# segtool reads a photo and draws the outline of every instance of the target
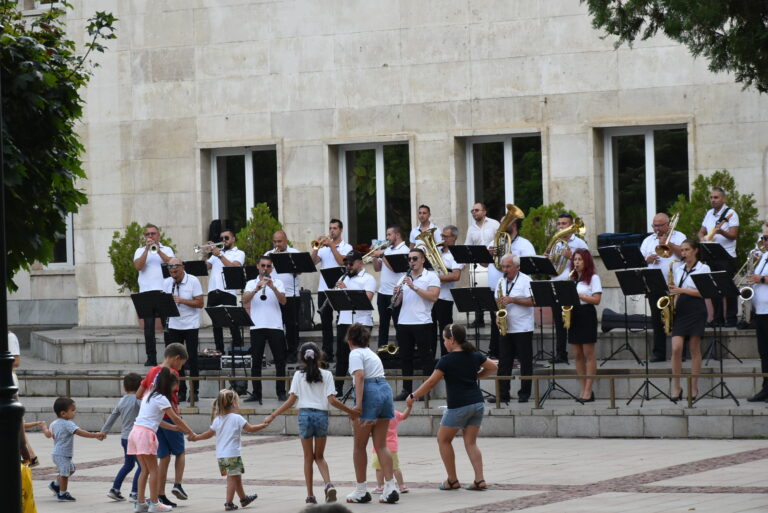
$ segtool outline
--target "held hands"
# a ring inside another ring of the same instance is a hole
[[[362,409],[361,407],[356,405],[353,409],[352,407],[351,410],[348,414],[350,418],[350,419],[355,420],[361,415]]]
[[[97,433],[95,437],[97,439],[100,441],[103,441],[106,437],[107,436],[106,433]]]
[[[413,405],[415,401],[414,395],[413,394],[409,394],[409,395],[406,399],[406,403],[409,408],[411,408]]]
[[[193,432],[193,433],[188,434],[187,439],[190,442],[194,442],[200,440],[199,435]]]
[[[269,425],[273,421],[275,417],[272,415],[270,415],[264,418],[263,424],[265,427]]]

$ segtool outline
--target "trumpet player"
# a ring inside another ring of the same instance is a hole
[[[435,243],[439,245],[442,241],[440,229],[430,220],[431,216],[431,210],[429,206],[423,204],[418,207],[417,213],[417,217],[419,224],[411,230],[409,235],[410,245],[410,249],[424,244],[417,237],[424,231],[435,228],[434,235]]]
[[[163,290],[163,283],[162,264],[168,263],[171,258],[175,256],[172,249],[161,244],[159,227],[148,223],[144,228],[143,234],[144,238],[144,246],[137,249],[134,254],[134,266],[138,273],[139,293],[153,290]],[[145,352],[147,357],[144,366],[157,366],[156,352],[155,317],[143,318],[144,324]],[[162,324],[166,325],[166,319],[162,318]],[[152,251],[153,247],[157,251]]]
[[[768,373],[768,251],[761,250],[761,256],[755,267],[754,274],[749,276],[749,281],[754,292],[752,303],[755,309],[755,317],[757,344],[761,362],[761,373]],[[748,402],[768,401],[768,378],[763,378],[761,390],[749,398]],[[768,222],[763,227],[760,242],[763,249],[768,247]]]
[[[664,213],[657,213],[652,220],[652,234],[647,236],[641,244],[640,250],[649,268],[660,269],[666,277],[671,261],[680,259],[681,251],[680,246],[686,237],[683,233],[673,229],[668,215]],[[666,335],[662,320],[661,312],[656,306],[660,296],[650,295],[648,300],[652,317],[653,333],[653,347],[650,362],[662,362],[666,360]],[[665,253],[664,246],[669,249],[669,254]]]
[[[495,295],[496,299],[506,311],[506,332],[499,345],[499,355],[498,376],[511,376],[515,357],[520,361],[520,376],[530,376],[533,372],[533,356],[532,345],[534,325],[534,303],[530,285],[531,281],[530,277],[520,271],[520,257],[515,254],[510,254],[503,257],[501,262],[503,275],[497,284]],[[529,401],[532,385],[531,380],[521,380],[521,384],[518,394],[518,403],[525,403]],[[499,386],[501,402],[509,403],[510,399],[510,381],[500,381]],[[495,402],[495,398],[489,397],[488,402]]]
[[[220,236],[224,245],[221,249],[209,240],[211,254],[207,261],[207,266],[210,276],[208,284],[208,300],[207,307],[212,307],[224,305],[234,307],[237,303],[237,289],[226,289],[223,272],[223,267],[232,267],[243,266],[245,261],[245,253],[235,246],[236,236],[232,230],[226,229],[221,232]],[[214,340],[217,351],[224,353],[223,329],[213,327]],[[230,331],[234,346],[243,346],[243,341],[239,330],[231,327]]]
[[[405,274],[401,272],[395,272],[389,263],[384,257],[388,255],[399,254],[405,254],[409,253],[409,247],[403,240],[401,227],[394,225],[387,228],[386,237],[389,246],[384,250],[379,250],[374,253],[373,267],[376,272],[380,272],[380,281],[377,293],[377,308],[379,315],[378,347],[385,347],[388,343],[390,319],[395,327],[398,322],[399,307],[391,310],[390,306],[394,287]]]
[[[274,276],[277,280],[281,281],[285,289],[286,303],[281,308],[283,319],[285,326],[287,353],[287,363],[296,363],[299,338],[299,332],[298,327],[301,284],[299,275],[290,273],[281,273],[273,272]],[[267,256],[276,253],[298,253],[298,250],[288,245],[288,239],[285,231],[279,230],[274,233],[272,239],[273,249],[266,252]]]
[[[453,225],[448,225],[442,231],[442,238],[443,242],[440,251],[440,255],[446,268],[449,272],[438,277],[441,283],[438,299],[433,308],[433,320],[437,327],[437,336],[434,341],[430,354],[434,355],[436,349],[435,345],[439,345],[441,349],[441,356],[447,355],[447,350],[444,345],[439,343],[442,334],[446,326],[453,324],[453,310],[454,304],[451,290],[461,278],[461,274],[464,264],[457,263],[450,252],[449,248],[455,245],[459,231],[457,227]]]
[[[311,257],[315,264],[320,264],[320,269],[326,269],[340,267],[344,264],[344,256],[354,248],[342,239],[343,229],[342,221],[334,218],[329,221],[329,237],[322,237],[317,241],[318,245],[312,248]],[[323,308],[327,300],[325,292],[329,288],[320,273],[318,288],[318,309],[321,318],[323,351],[327,357],[325,362],[332,363],[334,358],[333,310],[330,306]]]

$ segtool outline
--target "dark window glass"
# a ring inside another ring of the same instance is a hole
[[[223,226],[236,232],[243,228],[245,224],[246,214],[245,171],[245,164],[244,157],[240,155],[224,156],[217,157],[217,170],[219,214]]]
[[[614,210],[615,230],[618,232],[647,233],[647,228],[645,170],[645,152],[644,135],[612,136],[614,180]]]
[[[684,127],[679,129],[663,130],[654,131],[655,180],[656,184],[656,203],[657,211],[669,213],[669,207],[677,198],[681,194],[688,198],[689,193],[688,170],[687,131]]]
[[[532,208],[541,206],[543,201],[541,143],[540,136],[512,138],[514,188],[514,203],[526,213]]]
[[[349,242],[353,244],[368,243],[377,236],[376,186],[375,150],[354,150],[345,152],[347,175],[347,192],[348,224],[345,228]]]
[[[277,176],[277,159],[276,150],[252,151],[253,173],[254,205],[260,203],[267,203],[273,216],[279,220],[278,203]]]
[[[53,256],[52,263],[67,263],[67,241],[66,236],[61,236],[54,245],[53,250]]]
[[[410,189],[409,156],[408,145],[397,145],[383,146],[384,162],[385,194],[386,210],[385,214],[386,226],[396,225],[400,227],[405,239],[410,230],[411,213],[410,208]],[[370,241],[359,239],[359,243]]]
[[[473,159],[475,202],[485,203],[488,217],[498,220],[506,211],[505,207],[504,158],[504,142],[492,142],[490,143],[473,143]]]

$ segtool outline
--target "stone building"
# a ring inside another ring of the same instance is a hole
[[[158,223],[175,242],[177,253],[192,259],[192,245],[206,239],[211,219],[223,218],[242,223],[254,202],[269,201],[298,249],[326,230],[328,218],[341,217],[352,243],[382,237],[387,224],[395,220],[413,227],[418,204],[430,204],[437,225],[457,224],[464,237],[471,202],[485,200],[497,219],[506,201],[525,206],[561,201],[584,217],[592,249],[600,232],[647,229],[652,215],[678,193],[685,193],[695,177],[725,167],[735,174],[740,190],[754,192],[762,215],[767,211],[768,98],[735,84],[731,75],[708,72],[706,59],[693,60],[686,48],[662,37],[615,50],[612,38],[601,38],[579,0],[72,0],[75,9],[67,15],[72,37],[82,46],[85,20],[97,9],[112,11],[118,19],[118,39],[111,42],[84,96],[87,104],[82,126],[89,203],[73,218],[57,264],[17,277],[22,289],[10,297],[10,324],[133,325],[136,319],[127,296],[118,294],[107,253],[113,232],[134,221]],[[19,1],[34,16],[35,1]],[[316,277],[303,284],[315,288]]]

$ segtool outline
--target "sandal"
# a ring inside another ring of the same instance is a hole
[[[447,491],[460,489],[461,487],[458,480],[452,481],[450,479],[446,479],[439,487],[440,490]]]
[[[487,489],[487,485],[485,484],[485,480],[481,480],[479,481],[473,481],[473,484],[467,486],[465,490],[476,491],[486,491]]]
[[[29,462],[28,466],[31,468],[37,467],[40,464],[37,456],[34,456]]]
[[[238,509],[238,506],[233,503],[224,503],[224,507],[225,511],[233,511]]]

